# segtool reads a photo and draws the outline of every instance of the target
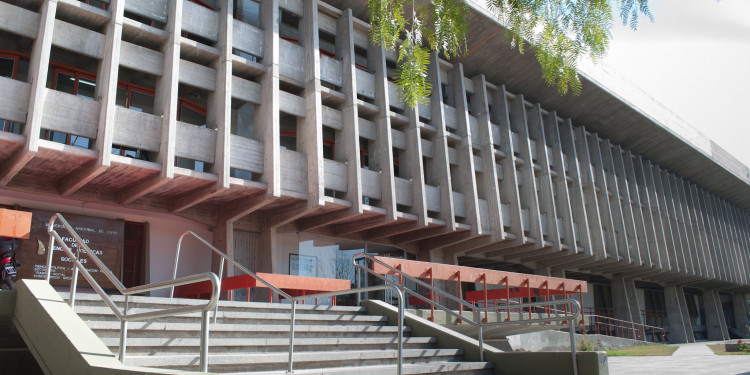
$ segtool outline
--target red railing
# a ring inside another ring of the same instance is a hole
[[[666,314],[661,310],[650,310],[644,309],[640,311],[643,318],[643,323],[654,326],[663,327],[664,325],[664,321]]]
[[[583,320],[587,321],[587,329],[589,333],[600,334],[617,337],[626,338],[644,341],[659,342],[656,340],[660,337],[662,343],[666,342],[666,332],[664,328],[643,324],[617,319],[611,317],[598,315],[592,315],[586,314]]]

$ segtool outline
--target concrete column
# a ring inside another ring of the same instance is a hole
[[[450,73],[452,77],[452,86],[454,96],[456,119],[456,124],[458,128],[458,135],[462,141],[457,145],[456,150],[458,157],[458,170],[456,174],[458,181],[453,180],[452,185],[454,190],[463,194],[464,200],[466,221],[471,227],[471,233],[474,235],[483,234],[483,230],[479,208],[479,197],[477,191],[477,185],[473,150],[471,129],[468,110],[469,110],[466,98],[466,90],[464,80],[463,67],[461,63],[454,65]]]
[[[233,222],[228,220],[220,220],[217,224],[213,231],[213,243],[215,247],[226,254],[232,259],[234,259],[233,230]],[[222,257],[212,252],[212,262],[211,271],[219,275]],[[234,267],[225,261],[224,264],[223,275],[219,276],[223,277],[231,276],[235,275]],[[222,293],[222,297],[226,297],[225,293]]]
[[[747,299],[744,293],[734,293],[733,296],[733,306],[735,318],[735,325],[738,330],[746,334],[750,334],[750,325],[748,321],[748,316]]]
[[[729,335],[723,311],[719,294],[717,290],[704,290],[703,295],[706,317],[707,335],[709,340],[729,340]]]
[[[6,186],[15,176],[37,153],[43,113],[46,84],[46,78],[48,74],[50,56],[57,5],[57,0],[43,1],[40,8],[38,32],[32,48],[29,65],[28,77],[44,77],[40,79],[36,79],[31,82],[29,105],[27,113],[26,123],[23,128],[23,135],[27,138],[24,147],[15,153],[0,166],[0,186]]]
[[[261,14],[260,22],[264,31],[263,48],[263,63],[267,70],[261,80],[261,93],[262,103],[258,106],[255,123],[258,140],[264,144],[264,156],[262,181],[267,183],[267,196],[277,197],[281,195],[280,162],[280,147],[279,80],[280,71],[279,64],[279,27],[278,23],[279,13],[278,0],[261,0]]]
[[[665,303],[668,322],[668,335],[670,343],[686,343],[695,341],[690,322],[684,295],[684,291],[682,287],[677,285],[672,284],[664,286],[665,298]]]
[[[304,91],[305,109],[305,119],[298,119],[300,137],[298,137],[299,150],[306,155],[307,165],[307,173],[308,207],[316,207],[324,204],[323,200],[324,194],[323,145],[322,116],[319,45],[318,16],[318,0],[308,0],[303,2],[304,15],[300,27],[302,44],[304,48],[305,64],[305,87]]]
[[[337,21],[336,54],[342,58],[342,66],[343,80],[342,91],[346,96],[346,100],[342,110],[342,129],[336,141],[337,149],[343,150],[344,158],[339,159],[339,151],[336,157],[338,161],[345,162],[347,166],[347,188],[346,199],[353,203],[350,212],[354,214],[363,214],[362,185],[360,151],[360,139],[358,123],[359,119],[357,103],[357,92],[356,71],[354,55],[354,32],[353,28],[354,20],[351,9],[346,9]]]
[[[444,220],[446,224],[446,229],[451,230],[455,229],[455,220],[452,191],[452,186],[450,176],[450,168],[447,143],[447,131],[445,127],[445,113],[442,98],[442,81],[440,71],[440,59],[436,53],[430,53],[429,78],[433,88],[430,99],[431,101],[431,121],[437,132],[433,139],[433,156],[432,169],[424,172],[433,176],[437,176],[437,182],[440,195],[440,219]]]
[[[615,318],[632,322],[642,324],[642,318],[639,309],[635,287],[634,279],[621,277],[612,279],[612,292],[615,314]]]

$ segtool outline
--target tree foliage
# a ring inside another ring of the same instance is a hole
[[[570,91],[577,95],[581,89],[581,83],[576,70],[577,60],[583,56],[588,56],[596,62],[605,55],[611,38],[612,18],[612,7],[617,5],[622,23],[636,29],[640,13],[654,21],[648,6],[648,0],[487,0],[487,6],[503,27],[512,47],[523,53],[527,44],[532,48],[542,69],[542,75],[548,85],[557,87],[559,93],[564,95]],[[371,39],[373,43],[391,51],[398,49],[399,70],[396,80],[399,91],[407,104],[412,107],[425,102],[430,94],[431,85],[427,77],[430,51],[435,51],[449,58],[462,55],[466,50],[469,10],[466,0],[368,0],[371,22]]]

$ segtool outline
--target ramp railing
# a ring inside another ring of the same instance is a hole
[[[50,281],[53,255],[56,243],[73,263],[69,303],[72,309],[75,305],[76,293],[79,271],[120,321],[121,327],[118,359],[124,364],[127,345],[127,322],[165,317],[201,311],[200,358],[199,364],[202,372],[207,372],[208,361],[209,313],[217,304],[219,296],[220,280],[215,274],[208,272],[184,277],[177,279],[128,288],[123,285],[112,272],[89,247],[60,213],[52,216],[48,224],[48,232],[50,236],[46,269],[46,282]],[[199,305],[178,307],[133,314],[128,312],[128,299],[130,295],[194,283],[208,280],[212,286],[211,298],[204,304]],[[81,262],[81,254],[85,254],[114,287],[125,297],[123,310],[121,311]],[[76,249],[75,252],[65,243],[55,228],[55,224],[58,219],[62,226],[75,241]]]
[[[180,237],[178,243],[173,271],[173,278],[176,279],[182,243],[184,238],[188,236],[192,236],[221,258],[219,270],[219,275],[223,275],[225,262],[229,263],[245,274],[253,278],[279,295],[291,301],[290,326],[288,372],[293,373],[294,355],[295,319],[297,302],[312,299],[341,296],[342,295],[355,294],[358,296],[362,293],[381,290],[392,290],[396,294],[399,308],[399,312],[397,342],[397,350],[398,354],[397,363],[397,374],[401,375],[403,367],[403,321],[405,305],[403,293],[399,287],[391,284],[380,285],[337,291],[298,296],[292,296],[281,289],[275,286],[233,259],[206,240],[191,231],[186,231]],[[171,289],[170,297],[174,296],[174,288]],[[215,318],[218,311],[218,305],[214,313]]]
[[[408,280],[429,291],[431,296],[436,295],[472,311],[479,312],[497,310],[499,306],[484,306],[480,307],[432,285],[424,282],[413,276],[408,274],[365,253],[360,253],[353,256],[353,262],[355,269],[359,269],[389,285],[394,285],[405,295],[419,299],[434,308],[439,309],[461,321],[477,327],[478,335],[480,361],[484,361],[484,351],[483,328],[491,326],[501,326],[553,322],[568,322],[573,369],[574,375],[578,375],[575,336],[575,325],[581,314],[581,307],[578,301],[574,299],[567,299],[517,304],[512,307],[523,309],[549,308],[556,312],[556,316],[540,317],[534,317],[530,315],[526,318],[527,314],[519,314],[518,320],[510,320],[491,322],[471,319],[437,302],[435,298],[431,299],[414,290],[407,288],[404,281]],[[366,261],[380,265],[391,272],[387,274],[398,276],[398,282],[390,279],[383,274],[374,271],[373,267],[367,266]],[[360,272],[355,272],[357,287],[361,282]],[[554,309],[553,306],[564,306],[564,309]],[[362,295],[357,294],[358,302]]]

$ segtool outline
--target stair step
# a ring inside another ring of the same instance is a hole
[[[398,327],[394,326],[372,325],[295,325],[295,337],[309,337],[313,335],[317,337],[350,337],[365,334],[369,337],[379,336],[392,337],[398,332]],[[128,323],[128,337],[195,337],[200,329],[200,323],[186,323],[137,321]],[[210,337],[214,338],[225,337],[266,337],[270,335],[288,337],[289,324],[260,325],[256,324],[210,324]],[[119,337],[120,323],[115,321],[88,321],[87,325],[100,337]],[[405,334],[411,331],[409,327],[404,327]]]
[[[355,314],[348,313],[344,314],[320,314],[310,312],[302,314],[296,314],[295,320],[301,324],[334,324],[338,325],[355,324],[386,324],[388,321],[387,317]],[[220,309],[217,314],[217,323],[262,324],[279,324],[288,323],[290,316],[290,312],[275,312],[235,311],[225,311]],[[83,320],[104,320],[119,321],[110,308],[103,306],[76,306],[75,310]],[[158,320],[164,322],[180,322],[199,321],[201,315],[200,311],[181,315],[159,318]],[[150,306],[148,307],[129,307],[128,314],[134,314],[161,310]],[[212,321],[215,313],[211,312]]]
[[[397,357],[397,350],[369,350],[363,351],[302,352],[294,354],[294,368],[302,369],[387,364],[395,364]],[[256,371],[279,370],[286,369],[289,360],[287,351],[278,353],[238,353],[214,355],[209,357],[209,371],[241,371],[250,368]],[[186,370],[195,369],[198,363],[198,355],[172,355],[170,356],[126,356],[125,363],[131,366],[169,368]],[[463,351],[459,349],[404,349],[403,363],[424,363],[453,361],[460,360]]]
[[[486,362],[433,362],[422,364],[403,364],[403,374],[413,374],[476,375],[486,375],[493,374],[493,364]],[[341,367],[321,369],[308,369],[294,370],[294,374],[307,375],[351,374],[364,375],[387,375],[396,374],[396,365],[380,365],[377,366]],[[289,374],[284,370],[280,371],[230,373],[233,375],[274,375]]]
[[[330,351],[396,349],[398,339],[394,337],[390,337],[314,338],[295,338],[294,348],[295,352],[332,350]],[[127,338],[128,355],[168,355],[180,353],[193,354],[198,353],[200,342],[198,338],[173,338]],[[241,352],[268,353],[273,352],[287,352],[289,347],[289,338],[258,338],[254,339],[240,338],[209,338],[210,353]],[[437,339],[426,337],[409,337],[404,339],[404,347],[408,349],[421,349],[434,348]],[[115,354],[119,345],[119,337],[102,338],[102,340]]]
[[[271,303],[261,302],[227,301],[219,301],[219,311],[234,311],[283,312],[288,314],[291,309],[291,303]],[[180,298],[157,297],[137,296],[131,296],[129,299],[129,307],[151,307],[160,309],[174,307],[177,305],[198,305],[205,304],[207,300]],[[305,314],[310,312],[318,314],[339,314],[343,313],[362,314],[366,313],[367,309],[363,307],[356,306],[297,304],[296,310],[297,314]],[[98,294],[84,293],[76,293],[76,307],[81,306],[106,306]],[[124,303],[124,296],[120,295],[111,295],[110,297],[118,306],[122,307]],[[60,293],[63,299],[68,300],[70,294],[66,293]]]

